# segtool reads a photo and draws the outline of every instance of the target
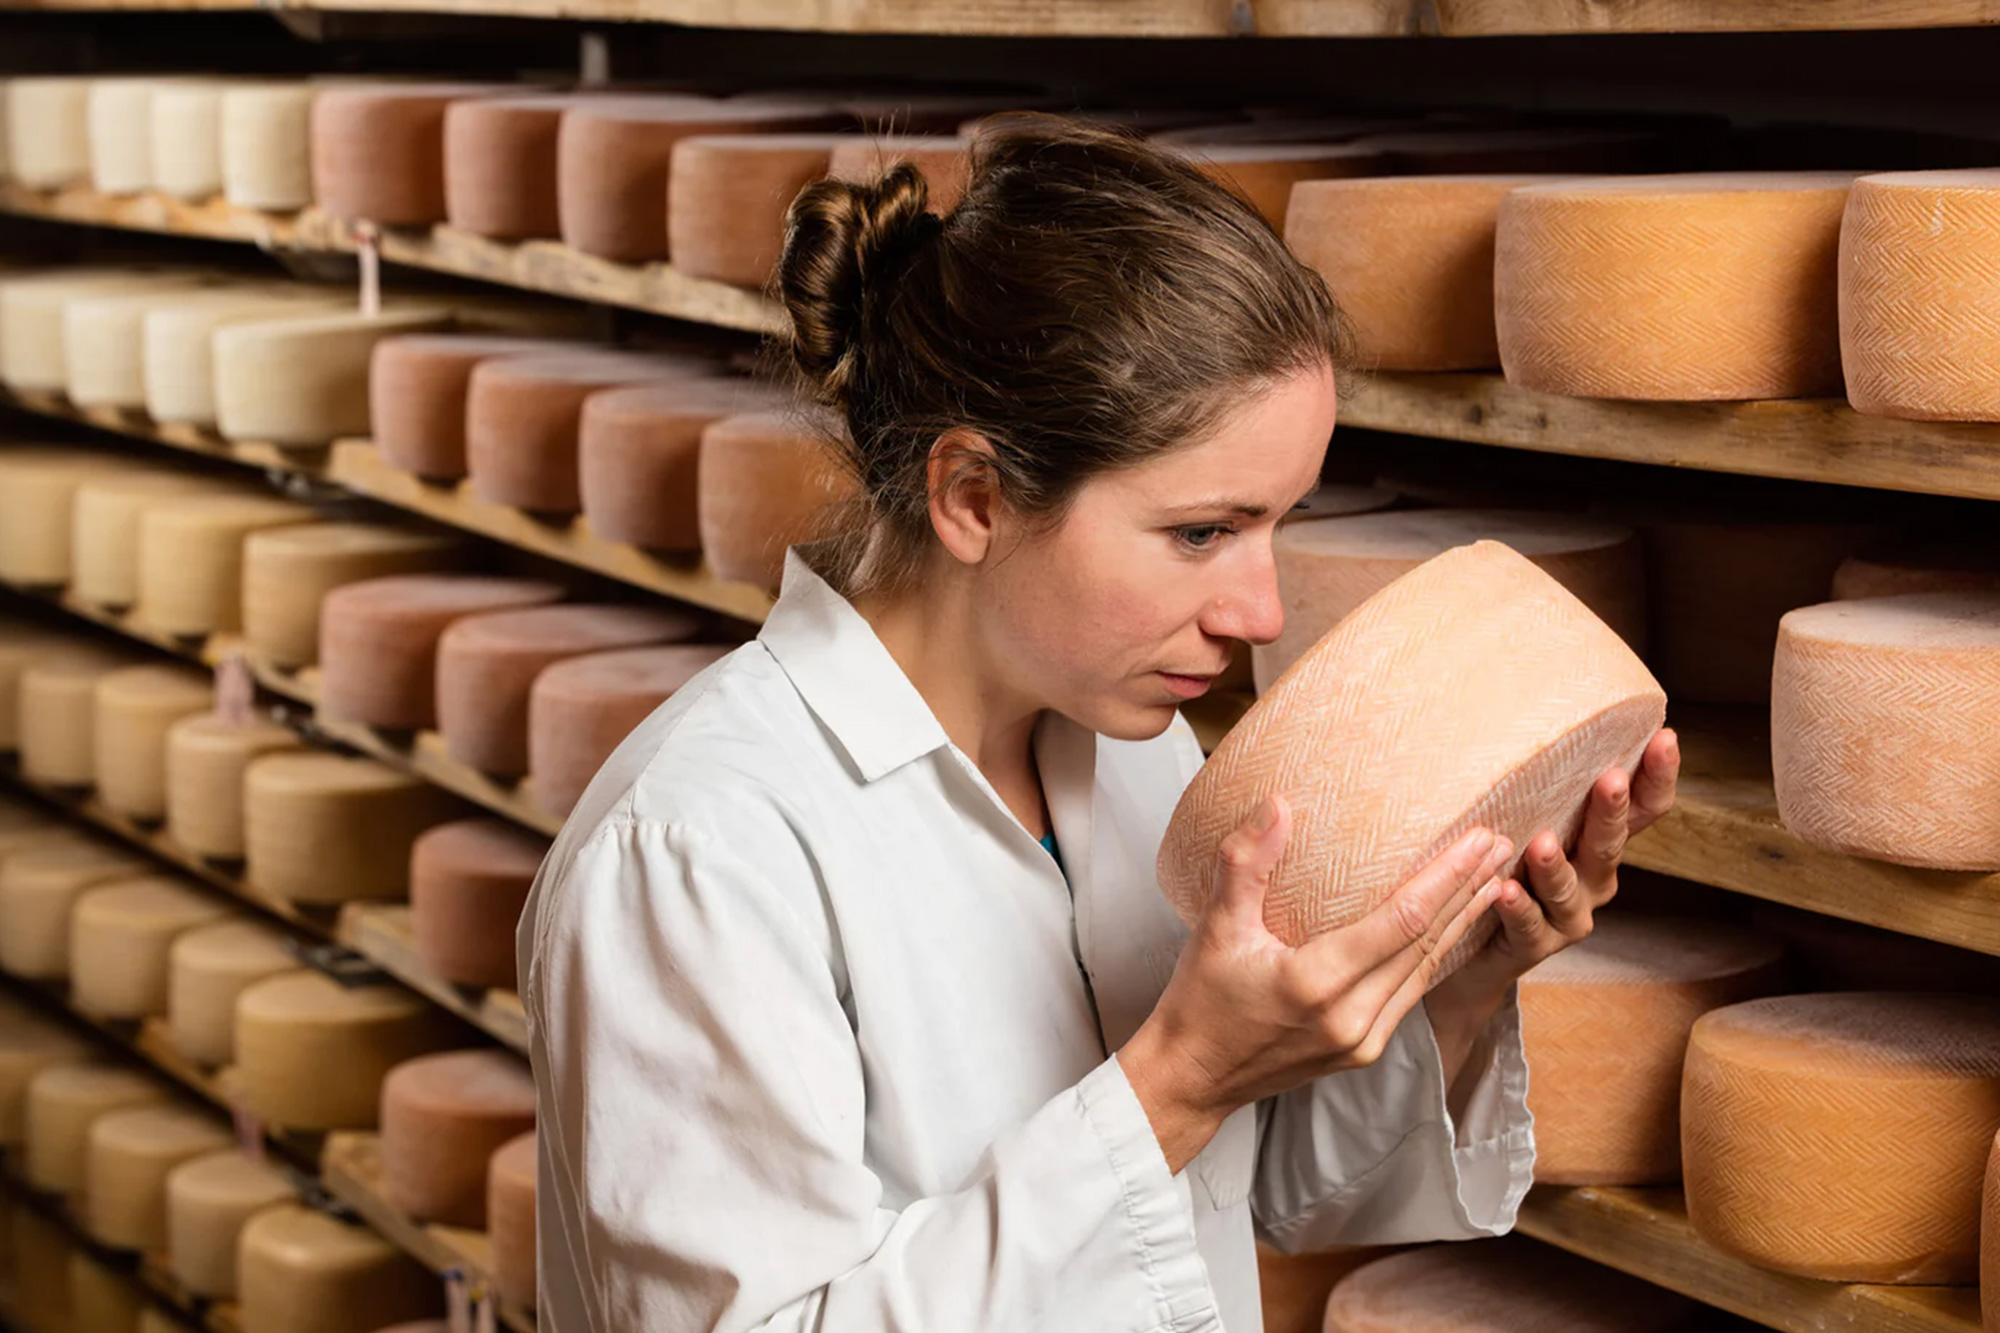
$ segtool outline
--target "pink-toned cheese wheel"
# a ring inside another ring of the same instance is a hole
[[[472,369],[468,388],[465,432],[467,469],[479,498],[537,513],[574,514],[580,509],[578,435],[583,404],[591,394],[606,389],[652,382],[685,380],[709,373],[711,363],[675,356],[609,350],[487,360]]]
[[[1293,808],[1291,841],[1271,876],[1264,916],[1272,932],[1292,944],[1365,916],[1468,828],[1487,826],[1521,849],[1547,828],[1566,844],[1575,835],[1595,779],[1614,766],[1631,770],[1664,717],[1665,695],[1624,641],[1555,580],[1507,546],[1484,540],[1440,555],[1369,599],[1285,673],[1226,737],[1183,795],[1159,852],[1159,883],[1184,919],[1194,922],[1208,903],[1218,846],[1269,795],[1282,794]],[[1489,914],[1441,964],[1440,977],[1484,943],[1496,923]]]
[[[1832,584],[1832,598],[1842,600],[1934,592],[2000,592],[2000,552],[1989,540],[1906,540],[1871,546],[1845,559],[1835,571]]]
[[[788,547],[824,535],[826,525],[837,517],[837,505],[854,495],[855,485],[813,419],[789,412],[763,412],[727,418],[713,423],[703,433],[698,470],[698,507],[701,544],[710,569],[717,577],[748,582],[772,591],[778,588]]]
[[[509,1141],[495,1152],[489,1163],[487,1217],[492,1256],[490,1277],[503,1299],[533,1309],[536,1301],[536,1205],[537,1137],[532,1132]]]
[[[1399,511],[1285,525],[1273,543],[1286,622],[1278,640],[1253,649],[1258,687],[1267,689],[1333,627],[1380,590],[1444,551],[1478,540],[1498,541],[1523,554],[1564,586],[1632,645],[1644,647],[1645,587],[1640,541],[1633,530],[1595,518],[1519,511],[1436,509]]]
[[[480,988],[516,989],[515,930],[534,878],[547,851],[549,842],[500,819],[472,819],[436,826],[419,837],[411,849],[410,894],[415,948],[427,971],[451,984]]]
[[[467,397],[472,370],[481,363],[499,356],[543,354],[574,349],[580,345],[540,339],[455,334],[413,334],[383,340],[373,349],[368,376],[372,436],[384,459],[393,466],[427,479],[454,480],[465,476],[466,457],[465,432]]]
[[[444,178],[444,121],[447,109],[455,101],[505,92],[504,86],[466,83],[404,83],[329,86],[319,91],[312,104],[310,136],[314,201],[333,217],[398,226],[428,225],[446,218]]]
[[[599,537],[659,550],[691,551],[700,549],[699,470],[702,435],[711,424],[728,417],[781,406],[781,393],[751,381],[717,380],[632,386],[595,393],[586,400],[580,416],[578,442],[581,509]]]
[[[666,258],[671,155],[676,142],[692,135],[838,129],[849,119],[822,106],[765,104],[747,100],[725,101],[677,96],[608,96],[590,106],[574,108],[564,115],[559,133],[558,186],[561,237],[568,245],[585,253],[624,263]]]
[[[1337,1283],[1325,1311],[1324,1333],[1552,1333],[1661,1333],[1687,1326],[1696,1308],[1682,1296],[1606,1267],[1521,1237],[1429,1246],[1371,1262]]]
[[[436,674],[438,728],[452,757],[479,770],[510,777],[527,771],[527,714],[531,684],[540,671],[558,661],[588,653],[691,640],[703,625],[694,614],[669,607],[567,604],[470,615],[450,623],[438,641]]]
[[[397,1066],[383,1082],[380,1123],[384,1197],[395,1207],[418,1220],[482,1229],[486,1220],[486,1168],[493,1153],[506,1142],[535,1128],[535,1082],[526,1061],[509,1052],[487,1049],[450,1052],[419,1057]]]
[[[1217,182],[1244,196],[1273,227],[1283,228],[1292,188],[1303,181],[1374,175],[1385,170],[1383,157],[1353,144],[1292,144],[1274,145],[1209,145],[1182,150],[1187,158]]]
[[[549,813],[566,817],[603,763],[634,728],[692,678],[732,650],[722,645],[686,645],[624,650],[571,659],[548,668],[536,680],[531,693],[529,719],[530,771],[536,803]]]
[[[321,669],[320,706],[329,717],[388,728],[411,729],[433,726],[435,719],[435,666],[438,639],[453,620],[475,613],[533,606],[559,601],[564,592],[560,585],[542,580],[448,575],[401,575],[349,584],[328,594],[322,603],[320,641]]]
[[[1667,166],[1664,141],[1655,135],[1633,130],[1574,128],[1447,128],[1407,130],[1355,139],[1355,146],[1383,155],[1386,169],[1401,174],[1552,172],[1595,175],[1640,170],[1657,170]]]
[[[490,98],[453,103],[446,111],[444,121],[444,191],[447,217],[452,226],[480,235],[511,240],[555,238],[560,234],[557,194],[558,131],[565,111],[594,101],[602,94],[574,93]]]
[[[908,163],[918,168],[928,184],[928,211],[940,214],[948,213],[962,197],[969,182],[971,139],[957,136],[886,136],[857,138],[838,145],[830,156],[828,175],[839,180],[862,183],[875,181],[899,164]]]
[[[834,134],[757,135],[696,136],[682,140],[673,148],[668,195],[668,247],[674,268],[687,275],[762,290],[769,281],[782,248],[788,207],[805,186],[828,175],[834,149],[853,136]]]

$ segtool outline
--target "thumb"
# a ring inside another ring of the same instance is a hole
[[[1288,804],[1278,795],[1266,796],[1244,821],[1224,839],[1218,850],[1214,884],[1208,913],[1238,931],[1263,932],[1265,898],[1274,869],[1291,835],[1291,818]]]

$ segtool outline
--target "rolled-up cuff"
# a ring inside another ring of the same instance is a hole
[[[1471,1234],[1500,1235],[1512,1230],[1521,1203],[1532,1184],[1535,1155],[1532,1115],[1527,1106],[1529,1072],[1523,1045],[1517,990],[1511,990],[1487,1029],[1488,1060],[1456,1122],[1448,1108],[1442,1057],[1429,1021],[1407,1025],[1422,1048],[1417,1057],[1434,1071],[1436,1104],[1446,1132],[1438,1137],[1437,1149],[1449,1157],[1459,1223]]]

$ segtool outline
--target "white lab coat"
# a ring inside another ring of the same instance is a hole
[[[843,1333],[1260,1333],[1254,1233],[1288,1249],[1478,1237],[1507,1231],[1530,1181],[1533,1147],[1516,1005],[1503,1007],[1466,1113],[1454,1124],[1433,1032],[1419,1006],[1376,1064],[1238,1112],[1181,1176],[1172,1175],[1114,1053],[1153,1009],[1186,934],[1154,883],[1154,855],[1177,799],[1202,759],[1185,722],[1149,743],[1111,742],[1051,715],[1034,742],[1067,878],[948,737],[864,620],[794,553],[779,602],[758,637],[679,692],[623,744],[584,796],[541,871],[519,930],[519,961],[538,1086],[540,1298],[543,1333],[685,1333],[771,1329]]]

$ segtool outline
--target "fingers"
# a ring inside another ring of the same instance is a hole
[[[1629,823],[1631,832],[1638,832],[1650,826],[1670,810],[1675,801],[1681,757],[1677,734],[1671,729],[1663,729],[1650,741],[1631,785],[1632,812]]]
[[[1383,1050],[1394,1031],[1437,981],[1441,966],[1466,935],[1492,910],[1496,909],[1509,886],[1539,917],[1539,910],[1516,881],[1495,879],[1488,881],[1441,935],[1434,950],[1418,957],[1416,966],[1400,977],[1386,971],[1364,984],[1370,990],[1381,981],[1392,981],[1394,987],[1380,1005],[1373,1030],[1364,1046],[1364,1052]],[[1356,1002],[1371,998],[1362,988],[1357,988]]]
[[[1544,832],[1531,842],[1526,864],[1535,899],[1530,905],[1562,934],[1580,936],[1588,933],[1594,902],[1575,862],[1563,856],[1559,845],[1552,834]],[[1615,885],[1615,860],[1610,882]]]
[[[1288,803],[1274,794],[1263,799],[1247,820],[1224,839],[1218,850],[1217,865],[1209,912],[1237,931],[1263,931],[1265,898],[1272,874],[1290,836],[1291,818]]]
[[[1512,844],[1484,829],[1471,830],[1356,924],[1324,935],[1302,947],[1311,949],[1325,941],[1322,951],[1338,958],[1350,976],[1364,976],[1384,965],[1431,949],[1455,912],[1512,857]]]
[[[1615,882],[1615,874],[1628,840],[1631,805],[1630,782],[1622,770],[1613,770],[1601,776],[1592,789],[1573,861],[1586,887],[1593,892],[1600,891],[1605,884]]]

